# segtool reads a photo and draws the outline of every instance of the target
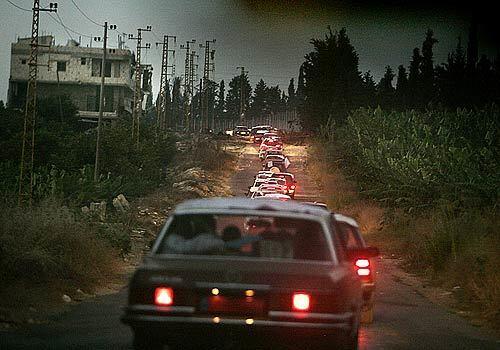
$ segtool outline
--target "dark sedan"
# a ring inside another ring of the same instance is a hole
[[[188,201],[178,206],[161,231],[150,253],[133,276],[129,288],[129,299],[122,320],[133,328],[135,349],[160,348],[166,343],[171,348],[202,348],[206,346],[234,344],[270,345],[275,342],[284,345],[321,349],[337,344],[342,348],[353,349],[357,347],[360,313],[363,302],[361,284],[351,263],[343,252],[339,252],[329,212],[297,203],[274,201],[223,198],[217,199]]]

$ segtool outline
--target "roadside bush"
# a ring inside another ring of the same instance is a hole
[[[473,305],[483,313],[488,318],[500,324],[500,288],[498,284],[500,280],[500,272],[497,267],[497,261],[500,254],[500,214],[497,209],[469,209],[458,212],[447,208],[437,208],[430,212],[416,216],[400,211],[394,212],[390,224],[375,240],[383,248],[387,248],[406,257],[405,262],[410,270],[423,273],[448,288],[454,290],[458,300]]]
[[[94,224],[96,232],[96,236],[101,240],[105,241],[111,246],[119,250],[122,255],[129,252],[131,248],[131,244],[130,233],[129,229],[124,225],[114,223],[109,225],[105,224]]]
[[[95,156],[96,130],[92,129],[84,131],[74,114],[74,110],[67,100],[62,98],[63,113],[68,113],[69,117],[60,118],[59,108],[54,110],[50,101],[41,100],[39,124],[35,135],[34,194],[35,200],[39,201],[49,197],[55,196],[70,206],[82,206],[91,201],[106,200],[109,204],[116,195],[123,193],[129,198],[141,196],[155,189],[164,179],[166,169],[176,154],[175,137],[169,136],[156,140],[151,127],[141,126],[141,141],[138,146],[131,138],[131,129],[125,120],[110,126],[103,125],[100,164],[100,177],[98,183],[94,182],[93,173]],[[18,186],[19,162],[21,151],[22,115],[16,110],[1,110],[0,123],[2,123],[0,145],[0,191],[4,196],[4,201],[12,202],[16,200]]]
[[[116,266],[116,253],[112,247],[104,241],[98,239],[98,233],[94,227],[76,218],[69,209],[54,201],[45,201],[30,209],[15,207],[2,206],[0,212],[0,280],[7,281],[12,279],[39,282],[49,281],[53,279],[70,280],[82,285],[92,283],[111,274]]]
[[[343,154],[343,164],[348,176],[355,178],[362,194],[386,204],[386,224],[383,231],[370,237],[373,242],[390,251],[404,256],[408,268],[431,277],[436,282],[454,291],[458,301],[473,307],[491,320],[499,324],[500,314],[500,275],[496,262],[500,253],[500,214],[498,210],[498,195],[500,188],[500,155],[499,148],[500,110],[496,105],[480,110],[443,110],[388,112],[379,109],[361,109],[351,112],[346,124],[337,129],[329,123],[321,129],[324,142]]]

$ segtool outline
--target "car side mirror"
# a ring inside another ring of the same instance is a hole
[[[380,255],[379,249],[375,247],[368,247],[360,248],[348,249],[347,254],[350,259],[369,258],[373,258],[379,255]]]

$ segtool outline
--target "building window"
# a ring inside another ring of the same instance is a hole
[[[111,77],[111,68],[112,66],[111,61],[106,61],[105,64],[105,77]]]
[[[66,61],[58,61],[57,64],[57,71],[60,72],[65,72],[66,70]]]
[[[100,59],[92,59],[92,76],[97,76],[95,77],[101,76],[101,72],[102,60]],[[106,61],[105,66],[105,77],[111,77],[111,63],[110,61]]]
[[[101,61],[102,60],[93,58],[92,61],[92,76],[97,77],[101,76],[100,75],[101,69]]]
[[[86,65],[86,59],[87,58],[83,57],[81,59],[81,65]]]
[[[22,59],[21,62],[21,64],[25,65],[27,61],[25,60],[27,59]]]
[[[119,78],[120,76],[120,63],[121,62],[118,61],[114,62],[114,76],[115,78]]]

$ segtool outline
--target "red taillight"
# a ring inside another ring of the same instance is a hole
[[[368,259],[357,259],[355,265],[359,268],[367,268],[370,264]]]
[[[364,268],[360,269],[358,269],[357,272],[359,276],[369,276],[370,274],[370,269]]]
[[[169,306],[173,304],[174,292],[172,288],[168,287],[159,287],[155,289],[154,300],[156,305],[165,306]]]
[[[295,293],[293,296],[293,309],[299,311],[305,311],[309,310],[310,306],[310,297],[308,294],[302,293]]]
[[[355,263],[357,270],[357,274],[360,276],[369,276],[371,273],[369,266],[370,266],[370,261],[367,259],[357,259]]]
[[[290,188],[291,190],[295,190],[296,186],[295,185],[291,185]]]

